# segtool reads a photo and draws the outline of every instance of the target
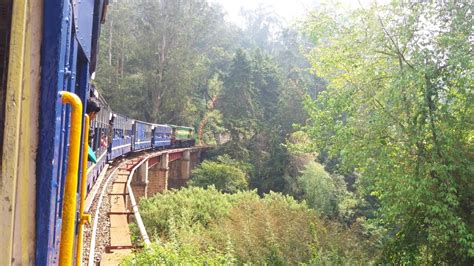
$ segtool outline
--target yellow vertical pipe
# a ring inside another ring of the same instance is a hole
[[[75,228],[76,204],[76,197],[78,178],[78,174],[80,151],[82,115],[83,109],[81,100],[76,94],[62,90],[60,93],[63,104],[70,104],[72,108],[71,115],[70,144],[69,148],[68,161],[62,210],[62,222],[59,261],[59,265],[66,266],[72,265],[73,261],[74,234]]]
[[[16,210],[17,194],[17,186],[19,157],[21,112],[22,104],[22,92],[24,77],[24,60],[25,54],[26,32],[28,21],[28,0],[16,0],[13,5],[12,12],[10,43],[7,83],[5,98],[5,113],[4,136],[2,151],[2,155],[0,183],[0,265],[10,265],[12,262],[12,255],[14,244],[20,244],[13,242],[14,234]]]
[[[79,214],[80,218],[79,225],[77,246],[76,255],[76,264],[77,266],[81,265],[82,258],[83,236],[83,228],[84,224],[90,223],[91,219],[90,215],[84,213],[85,203],[85,196],[87,188],[87,168],[88,154],[89,130],[89,126],[90,120],[88,115],[86,113],[85,118],[85,122],[83,130],[84,134],[84,139],[82,151],[83,156],[82,165],[81,192],[80,190],[80,210]]]

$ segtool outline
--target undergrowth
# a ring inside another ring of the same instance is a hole
[[[307,207],[306,203],[296,201],[291,197],[276,193],[265,194],[262,198],[254,191],[247,191],[230,194],[221,193],[213,187],[206,189],[193,187],[164,193],[140,202],[140,210],[146,229],[154,244],[128,258],[125,264],[143,265],[168,264],[205,264],[209,265],[224,264],[265,264],[272,265],[317,264],[366,264],[370,262],[356,234],[341,226],[321,220],[314,210]],[[139,239],[139,232],[132,226],[134,237]]]

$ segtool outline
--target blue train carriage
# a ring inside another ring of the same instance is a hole
[[[19,263],[27,265],[34,261],[38,265],[55,265],[59,263],[72,266],[77,220],[77,193],[82,175],[81,162],[88,159],[82,151],[87,143],[82,143],[85,106],[80,103],[86,103],[89,92],[90,75],[95,71],[95,67],[101,23],[105,20],[107,0],[58,0],[40,1],[26,0],[14,2],[11,21],[22,25],[12,26],[18,28],[11,37],[26,43],[19,43],[19,48],[36,49],[41,46],[41,51],[37,53],[41,58],[40,64],[32,73],[40,73],[40,89],[33,96],[39,99],[37,108],[30,113],[38,113],[38,147],[36,157],[36,180],[32,179],[28,182],[36,183],[35,191],[28,195],[36,195],[33,206],[36,206],[34,239],[28,239],[28,247],[34,247],[34,251],[27,262]],[[91,127],[98,137],[103,133],[104,124],[108,124],[108,115],[104,107]],[[23,251],[14,251],[5,256],[0,256],[0,265],[8,265],[15,259],[13,254],[27,254]],[[93,139],[93,146],[103,164],[106,160],[98,140]],[[34,109],[35,105],[24,102],[21,106],[29,106]],[[36,62],[30,63],[29,61],[22,66],[33,66]],[[16,72],[18,68],[13,63],[10,68]],[[6,221],[14,220],[1,213]],[[25,243],[25,238],[12,246],[17,247],[19,243]],[[73,241],[60,241],[64,237],[68,239],[72,237]],[[40,45],[33,42],[30,39],[42,41]],[[2,239],[0,244],[3,248],[6,242]],[[23,255],[18,261],[29,257]],[[30,96],[19,96],[22,97],[31,100]],[[2,223],[2,230],[10,230],[5,228]],[[78,110],[83,111],[77,117]],[[24,81],[30,77],[22,77]],[[25,32],[31,37],[25,37]],[[73,99],[67,103],[67,98]],[[95,166],[96,170],[102,166]],[[27,224],[32,223],[31,219]]]
[[[129,152],[132,150],[133,125],[134,120],[119,114],[113,113],[110,123],[112,126],[112,140],[109,146],[109,151],[108,155],[110,161]]]
[[[87,187],[87,191],[90,190],[108,161],[108,151],[110,131],[113,129],[110,126],[110,122],[113,115],[112,111],[103,97],[99,94],[95,94],[95,98],[99,103],[101,110],[97,113],[95,118],[90,122],[89,139],[89,146],[92,150],[96,156],[97,162],[95,163],[88,161],[88,167],[87,174],[88,178]]]
[[[138,151],[146,149],[152,148],[152,136],[153,124],[137,120],[135,120],[133,124],[133,130],[132,150],[134,151]]]
[[[183,126],[169,125],[172,129],[171,146],[176,148],[189,147],[194,146],[195,144],[194,128],[190,127]]]
[[[171,141],[172,129],[169,125],[154,124],[153,127],[153,136],[152,140],[153,148],[160,149],[162,149],[167,148],[171,146]]]

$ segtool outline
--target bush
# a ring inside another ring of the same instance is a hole
[[[179,245],[175,243],[169,243],[163,244],[153,243],[151,246],[125,259],[122,265],[199,265],[225,265],[234,263],[235,259],[231,254],[223,254],[213,249],[202,251],[192,245],[185,244]]]
[[[327,216],[331,216],[335,213],[337,204],[337,199],[335,194],[336,190],[334,183],[329,173],[325,171],[323,166],[315,162],[310,162],[306,167],[299,179],[299,182],[304,193],[304,198],[307,202],[310,207]]]
[[[240,164],[226,156],[219,156],[215,162],[206,160],[193,171],[193,176],[188,185],[206,188],[212,185],[216,187],[220,191],[228,193],[234,193],[240,190],[244,190],[248,188],[248,181],[245,172],[239,168]]]
[[[227,218],[222,220],[219,224],[213,224],[211,229],[205,233],[210,238],[209,242],[217,246],[223,245],[230,238],[235,254],[239,261],[273,265],[290,264],[296,264],[300,262],[307,262],[311,260],[314,254],[314,248],[317,243],[317,235],[315,229],[319,223],[314,211],[309,209],[303,204],[296,202],[293,198],[274,193],[267,195],[263,198],[259,198],[255,195],[247,195],[243,194],[234,202]]]
[[[190,188],[168,192],[140,202],[140,211],[146,228],[154,242],[158,242],[152,250],[145,250],[137,255],[136,260],[146,264],[181,263],[201,264],[228,263],[232,258],[238,263],[275,264],[280,265],[304,263],[321,263],[334,262],[355,263],[366,262],[366,258],[360,247],[356,235],[340,226],[327,224],[317,216],[316,212],[291,197],[276,193],[265,194],[263,198],[259,197],[256,191],[246,191],[229,194],[219,192],[213,186],[208,189]],[[160,259],[148,258],[154,255]],[[183,260],[178,259],[183,255]]]
[[[303,194],[302,198],[306,200],[308,206],[316,210],[320,214],[332,218],[337,218],[342,222],[349,224],[355,220],[355,212],[360,202],[356,199],[355,195],[347,190],[347,185],[342,176],[336,175],[332,175],[325,171],[324,167],[320,164],[315,162],[309,162],[298,179],[299,186]]]
[[[159,194],[151,198],[140,200],[140,212],[148,233],[153,238],[158,239],[161,237],[168,237],[172,233],[173,227],[178,227],[174,230],[179,230],[183,228],[200,227],[207,228],[212,221],[219,219],[228,213],[231,206],[228,199],[211,186],[208,190],[201,188],[193,188],[183,189],[179,191],[168,191],[162,194]]]

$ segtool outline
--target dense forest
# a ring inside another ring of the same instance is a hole
[[[94,82],[115,111],[143,121],[194,126],[198,143],[216,145],[205,161],[195,170],[187,188],[162,194],[142,201],[140,205],[145,224],[155,243],[128,260],[127,264],[180,263],[209,264],[371,264],[474,264],[474,124],[473,74],[474,24],[471,1],[397,1],[353,9],[344,9],[335,4],[322,4],[294,23],[288,25],[268,7],[240,11],[245,24],[238,26],[227,21],[222,6],[202,0],[158,0],[154,1],[122,1],[110,5],[107,22],[102,29],[97,77]]]

